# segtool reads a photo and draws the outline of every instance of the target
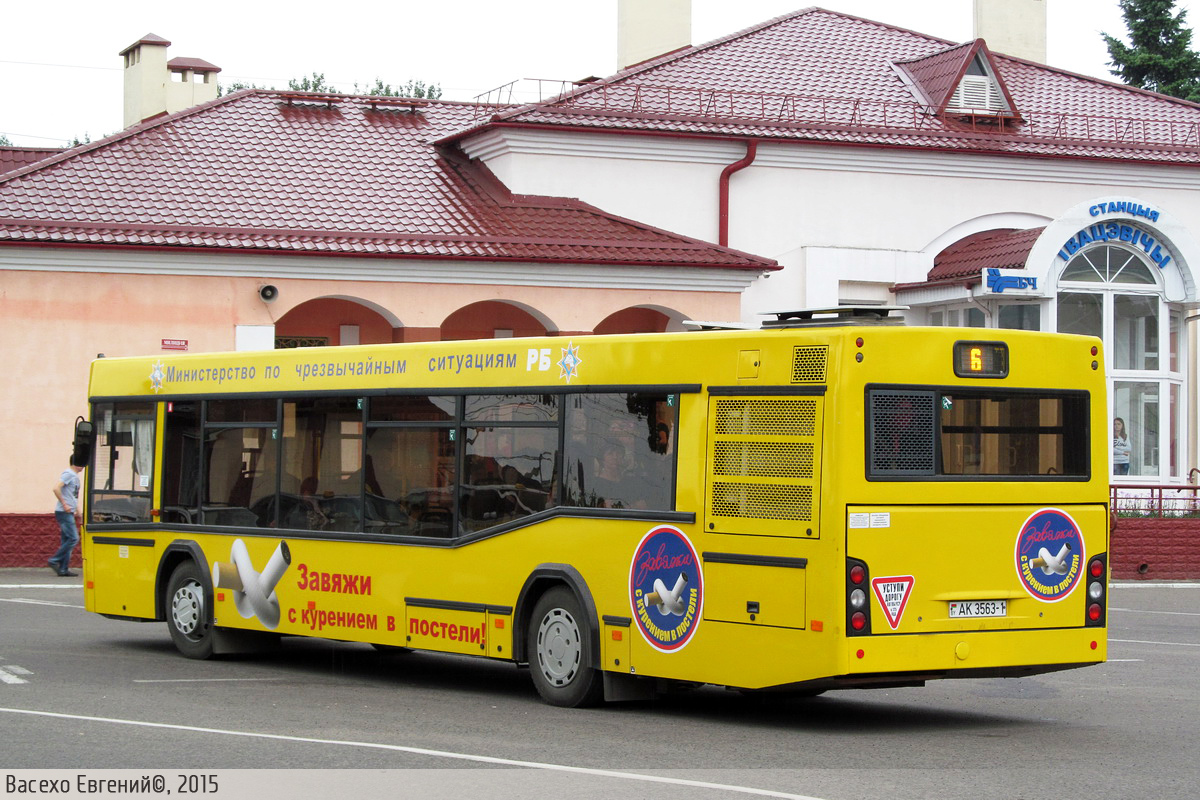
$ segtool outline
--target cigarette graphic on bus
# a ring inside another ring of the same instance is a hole
[[[1069,543],[1064,543],[1056,555],[1051,555],[1047,548],[1043,547],[1039,549],[1038,556],[1030,561],[1031,567],[1040,568],[1047,575],[1055,574],[1062,575],[1067,573],[1070,566],[1068,559],[1071,548]]]
[[[231,547],[231,562],[213,562],[212,575],[214,586],[232,591],[236,608],[243,618],[257,617],[264,626],[270,629],[277,628],[280,618],[280,606],[274,590],[290,563],[291,555],[287,543],[281,540],[261,574],[255,570],[244,541],[236,538]]]
[[[655,579],[653,585],[653,591],[645,595],[645,602],[647,606],[656,606],[660,614],[665,615],[672,614],[678,616],[682,616],[686,610],[683,594],[688,580],[687,572],[681,572],[673,588],[669,592],[661,578]]]

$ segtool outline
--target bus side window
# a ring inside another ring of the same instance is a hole
[[[415,535],[446,537],[452,534],[450,499],[455,480],[457,444],[453,429],[459,401],[451,396],[396,395],[368,398],[364,463],[366,472],[365,489],[364,530],[368,533],[396,536]]]
[[[567,432],[567,463],[571,465],[566,477],[567,502],[571,505],[597,508],[669,510],[673,508],[672,487],[673,480],[675,407],[661,394],[579,394],[568,403]]]

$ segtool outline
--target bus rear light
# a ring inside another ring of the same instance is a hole
[[[871,633],[871,628],[869,594],[866,589],[869,581],[869,569],[864,561],[847,557],[846,566],[846,631],[848,635],[866,635]]]
[[[1097,627],[1106,625],[1107,585],[1107,554],[1103,553],[1092,557],[1088,564],[1088,570],[1089,580],[1087,588],[1087,595],[1084,626]]]

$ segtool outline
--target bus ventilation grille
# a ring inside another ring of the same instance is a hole
[[[796,384],[820,384],[825,382],[826,376],[827,346],[798,346],[793,348],[793,362],[791,383]]]
[[[932,392],[873,390],[868,393],[870,423],[869,428],[870,473],[875,476],[932,475],[935,470],[935,398]]]
[[[719,398],[715,403],[713,437],[710,465],[710,512],[714,517],[812,521],[818,401],[812,398],[765,399],[755,398]]]
[[[715,443],[713,453],[713,475],[791,478],[813,478],[813,443],[748,442],[720,441]]]
[[[720,436],[793,437],[815,437],[816,403],[813,399],[793,399],[779,400],[730,398],[717,401],[716,410],[715,433]]]
[[[775,486],[726,482],[715,482],[713,486],[712,509],[713,516],[756,518],[761,519],[807,521],[812,519],[812,486]]]

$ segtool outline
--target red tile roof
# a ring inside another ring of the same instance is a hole
[[[936,109],[942,108],[954,92],[967,62],[973,52],[972,43],[952,47],[918,58],[895,61],[896,66],[910,76],[922,102]]]
[[[1038,227],[1023,230],[1001,229],[981,232],[963,238],[948,247],[935,257],[933,269],[928,273],[928,283],[957,280],[979,280],[985,268],[1024,268],[1030,251],[1045,228]]]
[[[295,93],[245,90],[177,114],[144,122],[123,132],[0,176],[0,242],[208,248],[341,255],[687,266],[760,270],[777,269],[775,262],[678,235],[604,212],[579,200],[512,195],[485,169],[452,152],[441,152],[429,143],[470,123],[474,106],[447,102],[419,103],[415,110],[380,103],[378,98],[343,96],[306,98]]]
[[[0,147],[0,176],[46,158],[52,155],[62,152],[62,148],[7,147]]]
[[[166,47],[170,46],[171,42],[162,37],[152,33],[149,33],[122,50],[119,54],[123,56],[129,51],[143,44],[147,44]]]
[[[660,57],[548,101],[508,110],[480,119],[478,125],[567,126],[626,132],[665,132],[684,135],[753,137],[959,151],[1200,164],[1200,105],[1072,73],[993,52],[989,56],[1022,119],[998,129],[995,121],[937,116],[933,96],[928,103],[918,103],[896,64],[945,54],[955,43],[901,28],[812,7],[787,15],[712,42]]]
[[[177,70],[189,70],[203,72],[220,72],[221,68],[202,59],[189,57],[178,57],[170,60],[167,64],[168,69]]]

